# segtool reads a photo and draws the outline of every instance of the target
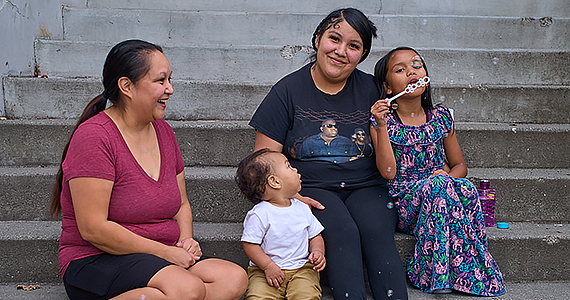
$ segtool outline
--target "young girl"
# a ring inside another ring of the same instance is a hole
[[[417,83],[428,74],[422,57],[413,48],[401,47],[391,51],[376,63],[374,77],[380,93],[380,99],[371,108],[372,118],[371,135],[376,153],[376,164],[383,177],[389,181],[389,193],[395,200],[395,206],[399,214],[398,229],[409,234],[414,234],[417,239],[414,251],[408,262],[408,275],[412,283],[423,291],[430,293],[450,293],[451,289],[483,296],[497,296],[505,292],[502,276],[497,265],[488,250],[485,226],[477,191],[474,185],[466,179],[467,168],[457,140],[450,111],[443,107],[433,107],[430,86],[421,86],[410,93],[406,93],[390,103],[385,99],[403,92],[409,84]]]

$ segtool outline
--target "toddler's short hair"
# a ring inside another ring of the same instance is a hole
[[[263,148],[249,155],[240,162],[236,173],[235,180],[241,192],[245,198],[256,204],[261,202],[266,189],[268,176],[272,174],[271,161],[263,158],[266,154],[273,153],[280,153],[267,148]]]

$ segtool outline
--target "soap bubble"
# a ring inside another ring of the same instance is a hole
[[[460,103],[464,103],[464,100],[461,96],[460,99]]]
[[[349,297],[349,293],[346,293],[345,296],[347,299]]]
[[[428,21],[428,20],[424,18],[422,22],[423,25],[427,25]]]
[[[450,80],[450,84],[454,84],[454,80]]]
[[[395,101],[393,104],[392,102],[391,108],[394,110],[398,109],[398,105]]]
[[[470,73],[470,78],[473,79],[474,79],[474,74],[472,73]]]
[[[495,64],[497,64],[499,59],[496,57],[494,57],[493,60],[493,64],[497,65]]]
[[[466,93],[466,89],[464,87],[462,90],[463,95],[464,94]]]
[[[393,290],[392,289],[388,289],[387,294],[387,295],[389,298],[393,296]]]
[[[388,167],[387,170],[387,172],[390,172],[391,171],[391,167]]]
[[[387,208],[390,209],[392,209],[394,206],[393,202],[388,202],[387,204]]]

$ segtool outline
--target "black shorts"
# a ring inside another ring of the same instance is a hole
[[[173,264],[163,259],[153,255],[147,254],[112,255],[105,253],[72,261],[65,272],[63,279],[67,294],[71,300],[80,299],[109,299],[130,290],[143,287],[146,287],[151,278],[159,271],[165,267]]]

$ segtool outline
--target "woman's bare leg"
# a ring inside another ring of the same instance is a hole
[[[228,261],[213,258],[209,258],[198,262],[189,269],[190,273],[200,278],[206,286],[206,295],[205,300],[237,300],[244,294],[247,288],[248,282],[247,274],[243,268],[238,265]]]
[[[147,287],[130,290],[111,299],[114,300],[162,300],[170,299],[193,300],[203,300],[206,296],[206,286],[201,278],[182,268],[174,265],[169,265],[156,273],[149,282]]]

